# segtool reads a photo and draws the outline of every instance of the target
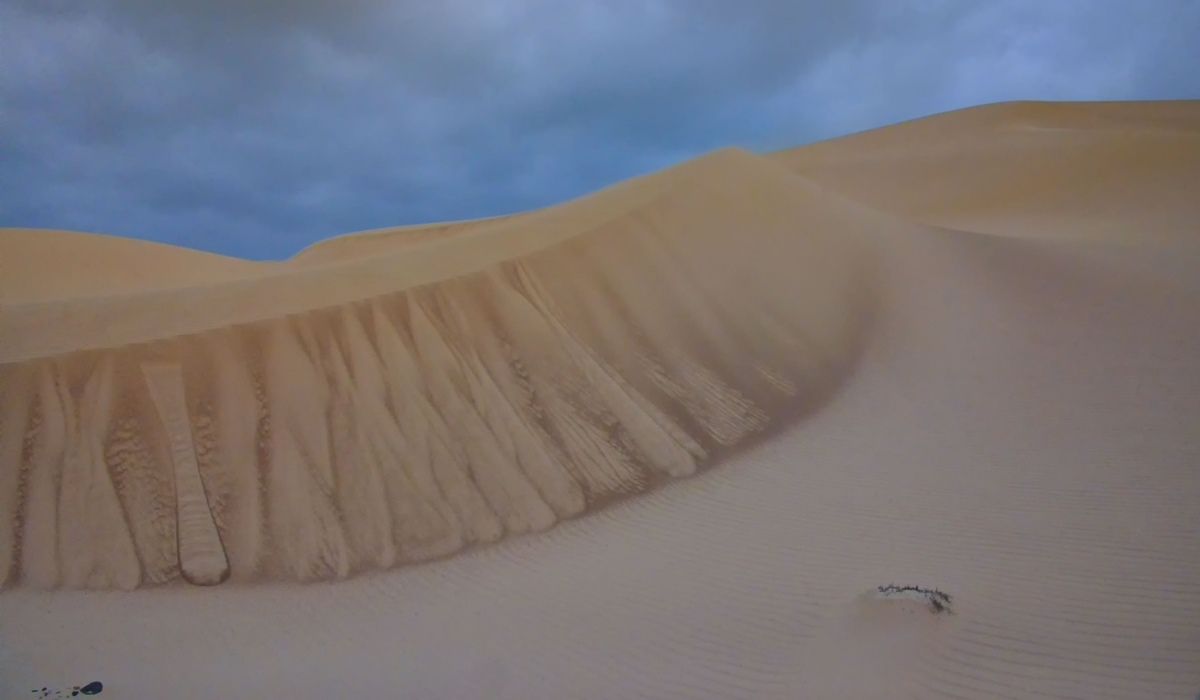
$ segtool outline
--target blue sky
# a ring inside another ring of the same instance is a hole
[[[446,0],[441,2],[288,0],[0,0],[0,226],[62,228],[137,237],[255,259],[283,259],[320,238],[368,228],[492,215],[544,206],[730,144],[763,151],[787,147],[954,108],[1012,99],[1200,99],[1200,0],[822,0],[641,0]]]

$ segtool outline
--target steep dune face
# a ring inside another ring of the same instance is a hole
[[[661,174],[513,222],[501,220],[485,232],[491,247],[451,238],[416,251],[330,261],[215,285],[9,305],[3,321],[1,467],[6,486],[0,519],[0,567],[6,579],[40,586],[131,587],[182,578],[195,583],[217,583],[228,578],[339,579],[356,572],[443,557],[471,545],[540,530],[671,478],[690,475],[712,459],[828,399],[862,345],[875,301],[865,235],[885,222],[847,203],[832,201],[782,168],[743,151],[727,149]],[[438,281],[422,283],[429,269],[454,271]]]

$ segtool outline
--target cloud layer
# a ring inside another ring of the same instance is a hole
[[[785,147],[949,109],[1010,99],[1167,99],[1200,97],[1200,4],[1189,0],[1078,0],[966,3],[949,0],[848,0],[838,3],[763,0],[748,2],[634,0],[385,2],[381,0],[260,0],[256,3],[134,0],[8,0],[0,12],[0,225],[74,229],[126,235],[258,259],[282,258],[323,237],[368,228],[497,214],[544,206],[730,143],[761,150]]]

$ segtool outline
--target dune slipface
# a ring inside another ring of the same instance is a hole
[[[7,580],[38,586],[131,588],[183,578],[195,584],[216,584],[228,578],[341,579],[354,572],[444,557],[471,545],[540,530],[671,478],[691,475],[718,455],[826,400],[855,355],[871,313],[870,260],[860,237],[875,221],[850,204],[826,201],[815,188],[764,158],[730,149],[574,203],[513,219],[487,221],[414,250],[345,258],[334,240],[324,265],[320,248],[306,252],[302,264],[262,266],[219,284],[120,290],[105,295],[55,295],[53,290],[6,289],[0,390],[5,398],[0,434],[5,499],[0,517],[0,564]]]

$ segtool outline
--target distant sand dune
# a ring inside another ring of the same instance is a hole
[[[0,650],[0,696],[101,678],[112,697],[723,698],[1090,698],[1195,698],[1200,686],[1200,199],[1200,102],[1064,104],[1012,103],[966,109],[764,156],[728,148],[551,208],[492,219],[383,229],[325,240],[282,262],[252,263],[165,246],[68,232],[0,231]],[[953,614],[937,613],[918,596],[879,596],[882,584],[933,586],[953,595]]]
[[[193,285],[210,285],[217,282],[261,274],[265,266],[259,263],[156,243],[104,235],[52,230],[0,228],[0,303],[7,305],[38,301],[116,294]]]
[[[930,117],[773,154],[769,157],[834,191],[905,219],[950,228],[1025,237],[1139,243],[1154,239],[1199,239],[1200,201],[1184,183],[1200,182],[1200,106],[1196,102],[1064,104],[1020,103],[986,106]]]

